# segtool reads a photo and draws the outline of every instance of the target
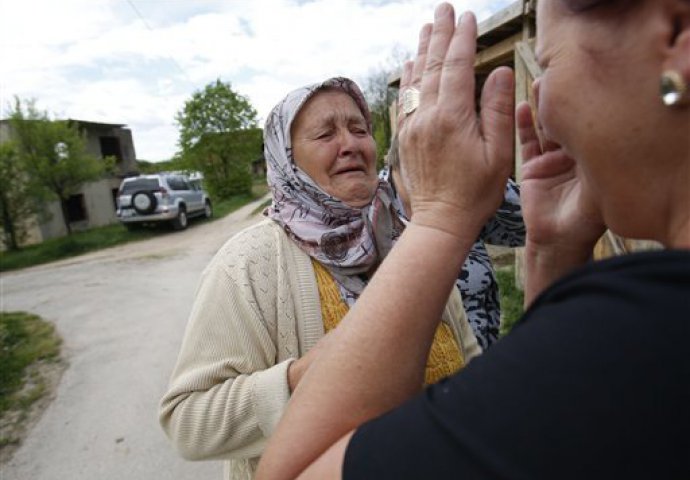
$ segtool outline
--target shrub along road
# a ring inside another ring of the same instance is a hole
[[[54,323],[64,342],[62,350],[68,366],[55,393],[55,398],[11,460],[0,467],[0,476],[3,480],[126,479],[132,480],[222,478],[220,462],[187,462],[178,457],[160,429],[157,418],[158,401],[164,392],[178,351],[200,273],[216,251],[232,234],[262,218],[251,213],[264,199],[260,199],[217,221],[199,224],[193,222],[188,229],[66,260],[19,271],[4,273],[0,277],[1,310],[33,312]]]

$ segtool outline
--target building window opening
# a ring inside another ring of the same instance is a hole
[[[82,194],[77,194],[69,197],[64,203],[65,209],[67,213],[68,220],[70,223],[82,221],[87,220],[87,214],[85,206],[84,195]]]
[[[100,141],[101,153],[103,158],[110,156],[115,157],[119,163],[123,160],[122,151],[119,137],[109,136],[101,136]]]

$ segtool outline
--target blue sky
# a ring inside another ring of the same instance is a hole
[[[419,26],[433,18],[433,9],[439,0],[384,1],[377,0],[0,0],[0,100],[3,113],[14,96],[36,99],[38,107],[58,117],[127,124],[132,130],[138,159],[158,161],[170,158],[176,152],[177,132],[173,117],[192,93],[217,78],[231,82],[234,90],[247,96],[263,121],[272,106],[291,89],[336,75],[346,75],[360,82],[373,69],[390,62],[393,49],[414,52]],[[510,4],[513,0],[452,0],[458,12],[471,9],[482,19]]]

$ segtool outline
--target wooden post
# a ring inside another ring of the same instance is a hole
[[[515,89],[515,105],[527,100],[534,108],[536,107],[532,89],[532,83],[542,73],[535,58],[533,49],[536,30],[534,15],[536,0],[523,0],[522,33],[522,41],[515,44],[514,53]],[[515,286],[524,291],[524,278],[525,274],[524,263],[524,248],[515,248]],[[515,162],[516,182],[521,183],[522,156],[518,134],[516,128],[515,135]]]

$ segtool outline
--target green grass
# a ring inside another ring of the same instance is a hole
[[[147,238],[156,234],[159,229],[142,229],[130,232],[123,226],[119,224],[115,224],[106,226],[93,228],[82,232],[76,232],[69,236],[46,240],[39,244],[24,247],[17,251],[8,251],[0,252],[0,271],[4,271],[18,269],[71,257],[96,250],[136,240]]]
[[[241,195],[239,196],[235,196],[228,199],[217,201],[213,206],[213,219],[217,219],[222,218],[245,205],[257,199],[252,195]]]
[[[38,316],[22,312],[0,312],[0,418],[6,410],[17,409],[24,411],[35,401],[45,393],[45,385],[40,377],[36,374],[30,376],[26,374],[28,367],[38,361],[56,361],[59,357],[61,340],[56,333],[52,324],[44,321]],[[22,391],[23,387],[28,381],[31,386],[30,390]],[[12,443],[8,438],[1,438],[0,443]]]
[[[515,287],[515,271],[514,266],[508,266],[496,270],[497,281],[499,285],[502,316],[500,331],[501,336],[507,334],[522,315],[524,295],[522,291]]]
[[[0,252],[0,272],[24,268],[76,256],[101,249],[166,233],[173,234],[172,230],[165,225],[154,227],[140,228],[130,232],[122,224],[114,224],[102,227],[97,227],[81,232],[76,232],[69,236],[46,240],[40,244],[24,247],[17,251],[8,251]],[[213,206],[214,210],[214,215],[212,220],[221,218],[256,199],[264,195],[268,190],[264,180],[263,184],[255,184],[252,189],[252,195],[242,195],[215,202]],[[192,227],[197,220],[192,221]]]

